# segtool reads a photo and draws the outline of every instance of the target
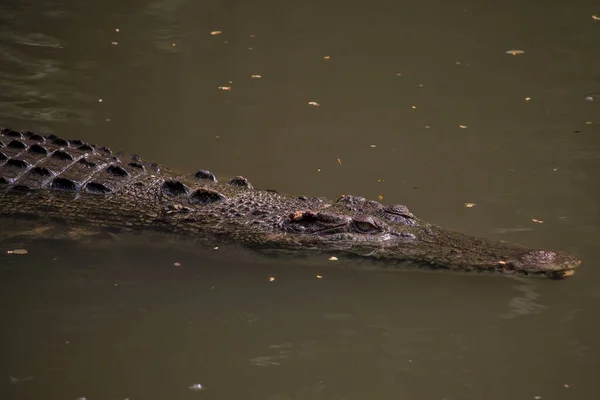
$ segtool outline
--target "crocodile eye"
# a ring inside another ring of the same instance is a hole
[[[375,232],[380,230],[377,226],[370,222],[364,221],[355,221],[355,226],[357,230],[358,231],[362,233],[370,233]]]

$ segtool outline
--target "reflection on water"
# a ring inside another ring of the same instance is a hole
[[[77,91],[72,82],[76,72],[62,60],[65,47],[61,39],[51,34],[42,32],[31,32],[33,24],[33,15],[38,20],[41,9],[50,8],[42,13],[45,18],[52,19],[65,16],[53,3],[33,4],[21,4],[18,8],[4,6],[6,12],[1,13],[3,22],[0,26],[0,56],[2,60],[2,69],[0,69],[0,114],[8,121],[31,121],[32,127],[46,126],[47,122],[76,121],[80,123],[90,123],[90,112],[80,108],[77,104],[78,101],[88,102],[91,98]]]

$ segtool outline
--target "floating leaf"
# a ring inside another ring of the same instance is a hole
[[[320,106],[320,104],[316,102],[312,101],[308,102],[308,104],[316,107]]]
[[[523,50],[515,49],[511,50],[507,50],[505,53],[507,54],[514,55],[520,55],[526,53]]]

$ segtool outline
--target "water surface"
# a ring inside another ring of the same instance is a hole
[[[598,397],[600,283],[599,260],[600,98],[600,19],[600,8],[592,1],[538,3],[467,1],[384,2],[195,2],[182,0],[139,2],[10,1],[0,6],[0,125],[55,133],[124,150],[184,171],[208,168],[221,179],[244,174],[256,187],[289,193],[335,197],[344,192],[407,205],[419,217],[467,233],[575,253],[585,262],[572,279],[557,281],[457,274],[379,271],[343,258],[334,265],[324,257],[269,257],[230,247],[198,249],[193,244],[155,238],[112,238],[99,242],[41,241],[1,242],[2,250],[25,247],[29,254],[0,256],[1,330],[0,394],[3,399],[190,399],[499,399],[589,399]],[[1,234],[20,228],[11,222],[0,221]]]

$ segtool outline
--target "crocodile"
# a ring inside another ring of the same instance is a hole
[[[245,177],[238,176],[220,184],[214,174],[206,170],[189,173],[179,172],[127,153],[114,153],[107,147],[90,144],[80,140],[66,140],[55,135],[2,128],[0,132],[0,217],[24,217],[57,220],[73,226],[83,225],[122,231],[158,231],[208,241],[226,241],[248,247],[304,252],[316,251],[365,258],[375,258],[384,268],[401,269],[407,265],[454,271],[467,271],[560,278],[571,276],[581,263],[580,259],[565,252],[535,248],[464,234],[429,223],[413,215],[406,206],[399,204],[384,204],[355,195],[343,195],[335,201],[320,197],[293,196],[281,194],[275,191],[255,189]]]

